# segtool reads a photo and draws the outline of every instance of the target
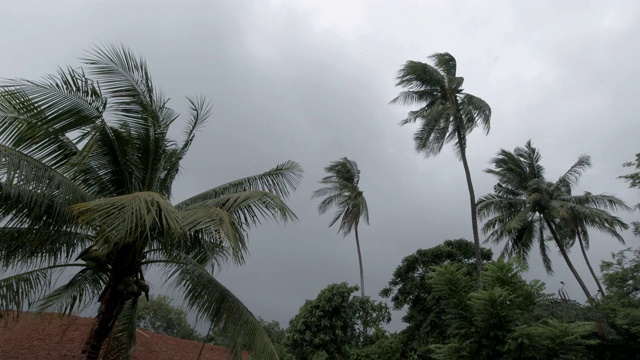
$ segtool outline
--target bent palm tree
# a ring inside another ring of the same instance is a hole
[[[137,58],[126,48],[111,46],[93,50],[84,61],[88,73],[68,67],[41,81],[14,80],[4,82],[0,88],[0,261],[3,270],[12,269],[14,274],[0,280],[0,310],[56,310],[66,313],[76,312],[96,300],[100,303],[95,323],[82,350],[87,359],[128,359],[135,343],[135,316],[140,295],[148,296],[149,288],[144,276],[152,268],[164,269],[167,281],[183,294],[189,308],[196,311],[201,318],[218,324],[234,340],[228,345],[238,355],[244,342],[259,358],[277,359],[274,348],[259,323],[245,306],[211,274],[213,269],[226,261],[242,264],[245,258],[247,231],[263,219],[286,221],[296,219],[295,215],[283,201],[298,184],[303,171],[297,163],[289,161],[261,174],[233,181],[209,190],[176,204],[170,202],[172,186],[197,131],[209,116],[211,107],[204,98],[189,99],[188,125],[182,143],[168,138],[168,130],[178,116],[167,104],[167,100],[153,85],[144,60]],[[61,286],[56,286],[55,274],[62,269],[74,270],[70,280]]]
[[[579,214],[570,213],[569,218],[565,219],[565,225],[558,234],[565,239],[568,248],[572,247],[577,241],[586,264],[598,288],[599,293],[604,296],[605,292],[603,287],[591,264],[586,251],[589,249],[590,239],[588,228],[595,227],[599,230],[613,237],[622,244],[626,244],[618,230],[627,230],[629,226],[617,217],[604,210],[599,209],[595,209],[598,215],[587,221],[581,218]],[[611,200],[618,203],[618,208],[624,209],[628,211],[632,210],[620,199],[613,197]],[[585,192],[584,196],[594,196],[589,192]]]
[[[365,294],[363,265],[360,247],[358,228],[361,217],[369,224],[369,215],[367,203],[362,191],[359,189],[360,171],[355,162],[345,157],[337,161],[335,161],[325,168],[325,172],[329,174],[320,181],[321,184],[326,186],[316,190],[313,194],[313,198],[321,197],[325,197],[318,206],[319,213],[323,214],[333,206],[337,206],[337,211],[329,225],[330,227],[340,220],[339,231],[342,231],[345,238],[353,230],[355,234],[359,264],[360,276],[361,294],[364,299]]]
[[[495,169],[485,170],[499,179],[493,193],[481,197],[478,202],[478,214],[481,219],[488,219],[483,228],[484,232],[489,234],[487,240],[496,243],[507,241],[501,254],[511,257],[516,257],[525,262],[534,244],[538,242],[543,263],[548,273],[553,272],[545,238],[545,232],[549,233],[566,263],[577,280],[589,301],[594,299],[569,258],[567,236],[578,227],[583,235],[587,226],[612,234],[617,233],[615,228],[622,225],[619,220],[607,212],[628,208],[620,199],[609,195],[572,195],[571,190],[576,185],[584,171],[590,166],[589,156],[581,156],[575,164],[555,182],[546,182],[540,154],[529,140],[524,148],[518,147],[512,152],[501,150],[492,161]]]
[[[391,103],[397,103],[406,105],[421,104],[421,108],[409,112],[407,118],[401,122],[401,126],[420,121],[420,126],[414,135],[415,147],[417,151],[423,153],[427,156],[434,156],[440,153],[445,143],[453,142],[457,154],[462,162],[465,173],[469,194],[473,237],[476,249],[476,270],[478,287],[482,288],[482,259],[477,220],[476,199],[466,154],[467,144],[467,137],[477,126],[482,126],[487,134],[490,128],[491,109],[485,101],[468,93],[463,92],[462,85],[465,78],[456,76],[456,59],[448,53],[436,53],[429,58],[435,61],[433,65],[415,61],[408,61],[399,72],[396,85],[405,88]]]

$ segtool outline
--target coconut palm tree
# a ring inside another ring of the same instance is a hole
[[[596,209],[597,215],[588,222],[593,226],[589,226],[578,214],[570,213],[570,216],[564,220],[564,226],[559,231],[559,235],[565,240],[567,248],[573,247],[577,241],[586,264],[598,288],[599,293],[604,296],[605,292],[603,287],[591,264],[586,251],[589,249],[590,239],[588,228],[594,226],[594,221],[597,229],[609,235],[617,240],[622,244],[625,244],[625,240],[618,231],[629,229],[629,225],[624,222],[619,218],[604,210]],[[627,207],[625,203],[615,197],[614,201],[617,201],[620,208],[631,211],[631,208]],[[592,192],[584,192],[584,196],[592,196]]]
[[[409,112],[407,118],[400,122],[401,126],[411,123],[420,122],[420,126],[414,135],[415,147],[417,151],[428,156],[434,156],[439,154],[446,143],[453,143],[456,153],[462,162],[466,177],[470,201],[472,230],[476,251],[476,268],[478,287],[482,288],[482,260],[476,212],[476,199],[467,158],[467,137],[476,127],[481,126],[487,134],[490,126],[491,109],[487,103],[480,98],[463,91],[462,87],[464,78],[456,76],[456,59],[448,53],[437,53],[429,57],[433,61],[433,65],[415,61],[408,61],[399,71],[396,85],[405,88],[391,103],[406,105],[419,104],[421,108]]]
[[[541,155],[529,140],[524,148],[518,147],[512,152],[502,149],[492,161],[494,169],[485,170],[499,179],[493,193],[481,197],[478,202],[478,214],[481,219],[488,219],[482,230],[488,235],[487,241],[498,243],[506,241],[502,254],[526,262],[531,249],[538,242],[544,266],[549,274],[553,271],[544,234],[549,234],[590,302],[594,299],[568,256],[568,234],[578,229],[582,236],[587,226],[613,234],[617,234],[616,229],[621,227],[623,223],[607,212],[628,208],[620,199],[609,195],[573,195],[571,191],[590,164],[590,157],[582,155],[575,164],[555,182],[546,181],[544,167],[540,164]]]
[[[168,101],[153,84],[145,61],[124,47],[107,46],[90,51],[84,61],[84,69],[64,68],[40,81],[16,80],[3,81],[0,91],[0,271],[10,271],[0,282],[0,310],[53,310],[73,314],[95,301],[100,302],[95,322],[82,351],[88,359],[127,359],[134,347],[136,309],[142,295],[148,298],[150,289],[144,275],[156,268],[164,272],[166,281],[184,296],[187,305],[203,319],[218,324],[232,340],[229,345],[234,354],[240,353],[242,343],[248,344],[258,358],[276,359],[275,350],[255,317],[233,294],[212,275],[214,268],[228,261],[241,265],[245,260],[248,230],[265,219],[288,221],[297,218],[283,200],[297,187],[303,171],[296,162],[287,161],[261,174],[240,179],[218,186],[177,203],[171,203],[172,186],[196,133],[210,115],[211,105],[203,98],[188,98],[189,110],[184,138],[181,142],[170,139],[168,131],[179,115],[168,107]],[[66,269],[67,282],[57,283],[58,274]]]
[[[364,276],[358,229],[360,219],[364,219],[369,225],[369,215],[367,203],[362,191],[359,189],[360,172],[356,162],[345,157],[339,160],[331,162],[324,170],[328,175],[319,182],[324,186],[313,193],[313,198],[324,197],[318,206],[319,213],[323,214],[331,208],[335,206],[337,210],[329,225],[330,228],[340,220],[339,231],[346,237],[353,230],[355,234],[359,264],[360,276],[360,283],[361,297],[365,296]]]

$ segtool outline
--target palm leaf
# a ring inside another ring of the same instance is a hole
[[[102,199],[74,205],[70,208],[78,215],[81,223],[96,229],[95,243],[101,246],[109,247],[115,244],[121,245],[131,243],[140,242],[139,246],[144,249],[149,241],[157,241],[162,238],[176,239],[186,235],[179,214],[166,198],[159,194],[151,192],[140,192],[127,195]]]
[[[446,53],[436,53],[428,57],[434,61],[434,65],[438,70],[444,74],[449,77],[455,77],[456,73],[456,69],[457,67],[455,58],[451,54],[444,52]]]
[[[260,323],[239,299],[218,281],[204,268],[188,258],[179,258],[156,262],[167,266],[168,277],[174,281],[175,289],[184,294],[189,309],[197,312],[200,319],[208,321],[217,325],[222,333],[226,334],[230,341],[228,345],[232,353],[238,355],[243,350],[249,350],[256,359],[279,359],[274,347]],[[249,349],[242,349],[242,344],[247,344]]]
[[[83,265],[65,264],[53,265],[16,274],[0,279],[0,311],[4,312],[9,311],[15,311],[19,312],[30,309],[36,304],[49,289],[53,272],[66,268],[76,266],[81,266]]]
[[[295,190],[299,184],[302,177],[303,171],[299,164],[293,161],[288,161],[278,165],[272,169],[261,174],[240,179],[225,184],[206,191],[183,201],[175,206],[179,209],[184,209],[201,202],[240,192],[246,191],[259,190],[271,192],[280,197],[287,198],[291,192]]]
[[[102,272],[96,271],[89,269],[83,269],[77,273],[65,284],[55,289],[39,300],[36,307],[38,311],[49,311],[54,310],[63,314],[71,314],[83,309],[96,299],[103,290],[107,283],[107,276]]]
[[[0,227],[0,266],[13,266],[19,268],[37,266],[43,266],[67,262],[71,261],[79,248],[83,248],[89,245],[93,240],[92,236],[68,230],[49,229],[45,227],[14,227],[6,226]]]

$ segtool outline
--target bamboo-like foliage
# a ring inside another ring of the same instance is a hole
[[[184,139],[176,142],[167,135],[179,115],[168,106],[168,101],[153,84],[145,61],[125,47],[108,45],[88,52],[82,69],[64,68],[40,81],[19,79],[3,81],[0,85],[0,271],[9,274],[0,280],[0,310],[55,310],[64,313],[74,313],[95,301],[101,302],[95,325],[84,349],[88,360],[103,356],[109,359],[128,359],[135,344],[135,320],[137,304],[150,291],[143,275],[153,267],[167,270],[167,276],[184,295],[189,305],[202,319],[214,322],[226,330],[234,345],[232,351],[239,353],[241,344],[251,344],[250,350],[260,359],[276,359],[277,355],[257,320],[237,298],[213,277],[211,271],[229,260],[241,265],[245,260],[248,230],[264,221],[289,221],[297,218],[284,201],[299,184],[303,171],[297,162],[287,161],[265,172],[215,187],[177,204],[171,204],[172,185],[197,132],[211,115],[211,105],[204,97],[188,98],[188,110]],[[57,284],[55,275],[65,268],[72,278],[62,284]]]

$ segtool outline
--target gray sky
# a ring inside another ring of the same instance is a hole
[[[319,216],[310,197],[328,162],[346,156],[357,161],[362,172],[361,186],[370,206],[371,226],[362,226],[361,237],[367,292],[376,298],[404,256],[452,238],[471,237],[468,198],[462,166],[448,146],[439,157],[426,159],[413,151],[412,126],[401,128],[397,125],[410,108],[387,105],[400,89],[394,87],[395,73],[407,59],[424,61],[431,53],[449,51],[458,60],[458,73],[465,78],[465,90],[486,100],[493,109],[491,133],[486,137],[479,131],[469,138],[468,155],[478,197],[491,191],[494,180],[482,171],[500,148],[511,150],[532,138],[541,151],[549,179],[557,177],[583,153],[591,155],[593,164],[577,191],[616,194],[634,205],[640,197],[616,177],[627,172],[620,165],[634,158],[640,126],[634,104],[640,99],[640,20],[639,1],[395,1],[333,0],[313,1],[258,0],[252,1],[4,1],[0,15],[0,77],[38,78],[65,64],[77,64],[85,49],[107,42],[124,43],[146,58],[156,85],[172,98],[172,107],[185,110],[184,96],[204,94],[216,104],[211,122],[198,136],[175,188],[175,201],[235,178],[261,172],[289,159],[302,163],[306,176],[289,203],[301,220],[297,224],[263,226],[252,232],[250,239],[251,256],[245,267],[227,267],[218,277],[258,315],[286,324],[302,304],[331,282],[359,282],[355,240],[336,235],[336,229],[327,228],[330,215]],[[534,255],[528,277],[546,280],[549,291],[556,291],[562,279],[574,298],[581,298],[579,287],[558,255],[553,259],[557,275],[548,278]],[[624,246],[593,233],[590,254],[594,265]],[[591,289],[596,290],[576,252],[572,257]],[[639,241],[629,233],[626,244],[636,247]],[[396,314],[391,329],[401,329],[400,316]],[[638,214],[620,214],[630,221]]]

